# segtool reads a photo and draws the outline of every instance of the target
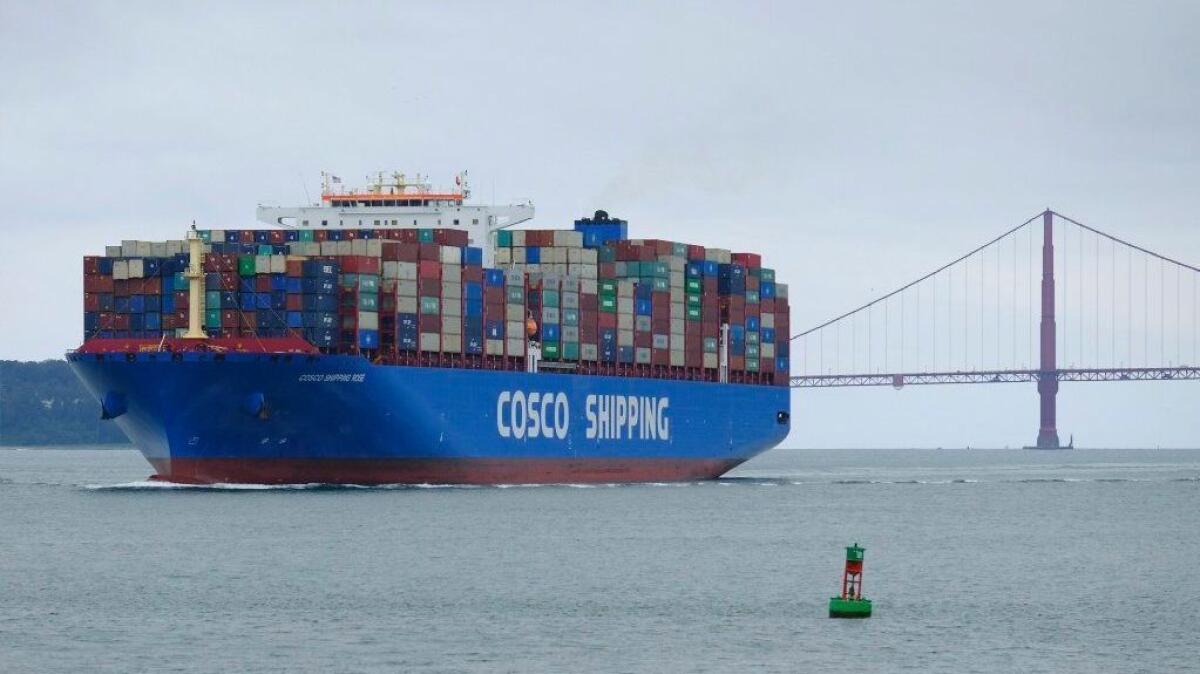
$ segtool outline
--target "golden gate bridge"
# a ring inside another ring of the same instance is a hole
[[[1060,381],[1200,380],[1200,333],[1198,329],[1200,268],[1171,258],[1048,209],[930,273],[790,338],[797,371],[791,378],[792,387],[893,386],[980,383],[1036,382],[1041,405],[1036,448],[1061,448],[1056,422],[1056,402]]]

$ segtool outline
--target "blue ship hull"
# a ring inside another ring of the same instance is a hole
[[[194,483],[518,483],[664,481],[714,478],[782,441],[789,431],[790,390],[782,387],[565,374],[374,365],[360,357],[340,355],[157,353],[123,354],[72,353],[71,368],[164,480]]]

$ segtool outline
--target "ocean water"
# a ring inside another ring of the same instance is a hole
[[[339,488],[184,488],[146,483],[149,467],[133,450],[0,450],[0,672],[375,672],[794,672],[798,671],[1071,672],[1197,671],[1200,666],[1200,451],[1109,450],[1035,451],[774,451],[719,481],[673,485]],[[857,541],[866,548],[864,593],[875,600],[875,618],[856,621],[827,619],[827,599],[838,588],[845,545]]]

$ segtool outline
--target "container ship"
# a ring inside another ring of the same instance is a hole
[[[83,344],[66,355],[71,367],[99,404],[101,416],[117,424],[153,466],[156,479],[180,483],[491,484],[675,481],[715,478],[782,441],[790,429],[788,292],[758,255],[658,239],[630,239],[627,222],[599,211],[565,229],[519,229],[534,216],[533,204],[475,205],[463,173],[451,189],[435,189],[427,179],[396,174],[375,176],[361,189],[345,189],[335,176],[323,175],[320,203],[297,207],[259,206],[257,229],[195,229],[177,241],[123,241],[83,260]]]

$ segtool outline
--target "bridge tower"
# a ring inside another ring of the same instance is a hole
[[[1038,387],[1040,407],[1040,422],[1036,445],[1039,449],[1057,449],[1061,447],[1056,426],[1056,398],[1059,387],[1056,360],[1055,286],[1054,273],[1053,213],[1048,208],[1043,214],[1043,231],[1040,342],[1040,363],[1038,377]]]

